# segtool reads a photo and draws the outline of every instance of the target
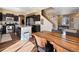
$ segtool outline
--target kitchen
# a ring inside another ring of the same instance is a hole
[[[1,24],[0,27],[2,27],[4,25],[3,29],[0,30],[0,36],[2,36],[0,37],[1,38],[1,37],[4,38],[4,41],[3,40],[1,44],[3,44],[3,46],[1,45],[1,47],[3,47],[4,46],[4,48],[1,48],[1,51],[5,52],[4,51],[10,51],[10,50],[14,52],[19,51],[18,49],[24,46],[24,44],[26,44],[26,46],[29,46],[31,44],[32,45],[32,48],[29,48],[29,49],[27,48],[27,49],[24,49],[25,50],[21,49],[20,51],[25,51],[25,52],[28,52],[28,50],[30,50],[30,49],[32,50],[32,49],[37,49],[35,51],[41,50],[41,53],[43,51],[45,52],[46,51],[46,52],[51,52],[45,49],[50,49],[48,47],[45,47],[46,44],[47,44],[47,41],[49,41],[49,43],[53,46],[51,46],[52,48],[51,49],[52,49],[52,52],[74,52],[74,51],[79,51],[78,44],[79,43],[78,37],[79,38],[79,13],[78,13],[79,11],[78,10],[79,8],[78,7],[55,7],[53,8],[53,7],[49,7],[49,8],[48,7],[45,7],[43,8],[43,7],[38,8],[37,7],[35,8],[35,7],[27,7],[23,9],[22,7],[21,8],[10,8],[10,9],[9,8],[3,8],[0,10],[2,13],[0,13],[1,16],[0,17],[1,19],[0,19],[1,20],[0,23]],[[5,44],[2,43],[6,43],[10,41],[12,41],[13,38],[15,38],[16,39],[17,38],[17,40],[14,40],[13,44],[12,43],[10,43],[11,45],[6,45],[7,47],[5,48]],[[33,43],[28,43],[27,45],[26,42],[28,42],[30,38],[32,41],[35,41],[34,44]],[[16,43],[17,41],[21,40],[19,43]],[[8,41],[7,38],[4,38],[4,37],[8,37],[9,39]],[[23,10],[22,11],[21,10],[17,10],[22,8]],[[14,43],[16,43],[14,46]],[[15,49],[12,48],[15,47]],[[55,40],[56,38],[57,40]],[[26,41],[25,43],[24,41]],[[18,47],[16,47],[18,45]],[[63,47],[62,45],[64,45]],[[68,45],[70,45],[70,47]],[[31,37],[34,36],[34,37]],[[20,42],[23,41],[23,42]],[[39,49],[40,46],[40,49]],[[61,11],[61,10],[63,10]],[[2,14],[4,14],[2,15]],[[2,20],[2,19],[4,19]],[[52,34],[53,33],[53,35]],[[4,35],[4,34],[6,34]],[[58,37],[57,36],[58,35]],[[52,39],[52,38],[54,38]],[[35,39],[37,39],[35,40]],[[21,43],[23,43],[21,44]],[[9,9],[9,10],[8,9]],[[23,12],[24,11],[24,12]],[[4,16],[3,16],[4,15]],[[8,34],[8,35],[7,35]],[[43,35],[42,35],[43,34]],[[13,36],[14,35],[14,36]],[[42,36],[41,35],[42,35]],[[12,38],[13,37],[13,38]],[[15,38],[16,37],[16,38]],[[34,38],[34,39],[33,38]],[[61,41],[62,40],[62,41]],[[15,41],[16,41],[16,42]],[[64,42],[63,42],[64,41]],[[69,43],[68,42],[69,42]],[[12,45],[13,45],[13,46]],[[67,45],[67,46],[66,46]],[[28,49],[28,50],[27,49]]]

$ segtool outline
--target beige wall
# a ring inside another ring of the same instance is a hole
[[[79,11],[78,13],[74,13],[69,15],[70,17],[70,28],[74,29],[79,30]]]

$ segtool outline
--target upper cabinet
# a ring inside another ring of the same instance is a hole
[[[14,14],[6,13],[6,17],[14,17]]]
[[[19,17],[15,15],[14,17],[14,21],[18,21],[19,19]]]
[[[35,15],[34,17],[34,21],[40,21],[40,15]]]
[[[40,15],[30,15],[32,16],[27,16],[26,19],[26,25],[32,26],[30,25],[36,25],[34,24],[38,21],[40,21]]]
[[[0,21],[2,21],[2,13],[0,11]]]

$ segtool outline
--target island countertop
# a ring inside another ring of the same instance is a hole
[[[35,35],[39,37],[44,38],[48,41],[50,41],[52,45],[53,44],[55,46],[58,46],[64,49],[63,51],[77,52],[79,52],[79,38],[78,37],[74,37],[72,36],[66,35],[66,38],[62,38],[60,33],[54,32],[37,32],[32,34]],[[57,48],[58,47],[56,47],[56,48]]]

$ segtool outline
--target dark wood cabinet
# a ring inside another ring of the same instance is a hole
[[[18,21],[18,16],[14,16],[14,21]]]
[[[40,25],[32,25],[32,32],[40,32]]]
[[[2,13],[0,11],[0,21],[2,21]]]
[[[6,34],[6,26],[3,26],[2,29],[2,34]]]
[[[35,21],[40,21],[40,15],[34,15],[26,17],[26,25],[34,25],[35,23]]]
[[[3,14],[2,19],[2,21],[6,21],[6,14]]]
[[[34,16],[35,15],[26,17],[26,25],[27,25],[31,26],[35,24],[34,20]]]
[[[7,13],[6,16],[7,17],[14,17],[14,14]]]
[[[40,15],[35,15],[34,17],[34,21],[40,21]]]

